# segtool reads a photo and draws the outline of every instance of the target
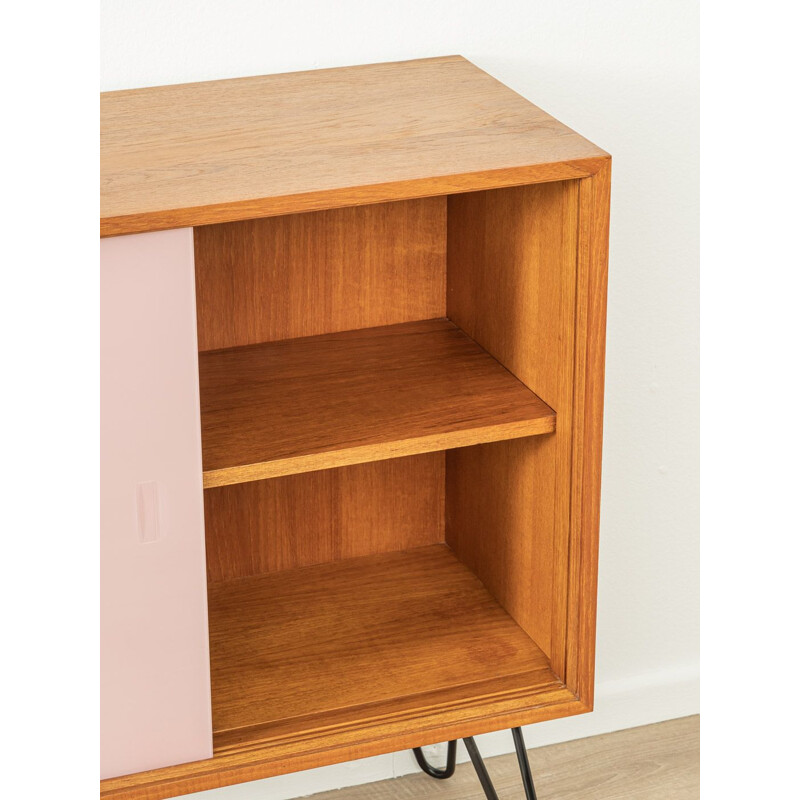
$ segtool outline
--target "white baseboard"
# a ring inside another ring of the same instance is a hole
[[[661,671],[597,684],[595,710],[590,714],[528,726],[524,730],[526,744],[529,748],[582,738],[699,713],[699,670],[696,665]],[[199,793],[190,797],[205,800],[291,800],[320,792],[387,779],[415,772],[418,768],[410,751],[395,753]],[[509,732],[497,732],[476,737],[482,754],[486,757],[513,752],[513,743]],[[441,763],[445,748],[443,744],[426,750],[432,760]],[[457,757],[460,763],[468,759],[461,741]]]

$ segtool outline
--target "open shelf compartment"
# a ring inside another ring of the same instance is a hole
[[[567,671],[570,470],[572,466],[577,279],[578,182],[560,182],[209,225],[194,229],[213,723],[215,758],[257,751],[266,760],[319,747],[354,758],[380,751],[383,735],[397,742],[417,730],[462,735],[579,710]]]
[[[477,697],[558,684],[545,655],[444,543],[439,544],[398,552],[379,554],[240,579],[212,586],[209,597],[213,711],[216,748],[333,725],[359,725],[392,713],[424,708],[434,703],[461,703]]]
[[[200,357],[200,379],[204,476],[204,486],[211,487],[449,448],[552,432],[555,428],[555,413],[488,353],[446,319],[401,324],[206,352]]]

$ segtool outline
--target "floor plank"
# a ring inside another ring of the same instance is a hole
[[[696,800],[699,796],[699,716],[688,717],[531,750],[529,755],[539,800],[664,800]],[[465,800],[485,800],[471,764],[459,764],[453,779],[437,781],[420,774],[314,795],[314,800]],[[488,759],[486,763],[501,800],[519,800],[523,795],[515,756],[511,754]]]

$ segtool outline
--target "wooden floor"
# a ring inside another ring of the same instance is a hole
[[[699,797],[699,716],[685,718],[530,750],[529,754],[538,800],[695,800]],[[478,800],[485,799],[471,764],[459,764],[453,777],[442,782],[420,774],[314,795],[314,800]],[[519,800],[524,797],[515,756],[511,754],[487,759],[487,766],[501,800]]]

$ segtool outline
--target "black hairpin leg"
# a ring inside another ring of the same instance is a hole
[[[537,800],[535,789],[521,728],[513,728],[512,733],[518,762],[520,769],[526,800]],[[465,737],[463,740],[487,800],[498,800],[497,794],[473,737]],[[451,740],[448,744],[447,766],[443,769],[432,768],[427,762],[420,748],[414,748],[414,754],[420,767],[429,775],[434,778],[443,779],[451,777],[455,770],[456,742]]]
[[[535,789],[529,762],[521,728],[517,727],[512,729],[512,733],[523,785],[525,793],[526,800],[537,800]]]
[[[473,737],[465,737],[464,742],[468,753],[476,773],[486,796],[487,800],[499,800],[492,782]]]
[[[445,769],[435,768],[428,763],[423,753],[421,748],[413,748],[413,752],[418,764],[423,771],[430,776],[437,779],[446,779],[452,777],[455,771],[456,763],[456,749],[457,741],[453,740],[448,743],[447,759]]]

